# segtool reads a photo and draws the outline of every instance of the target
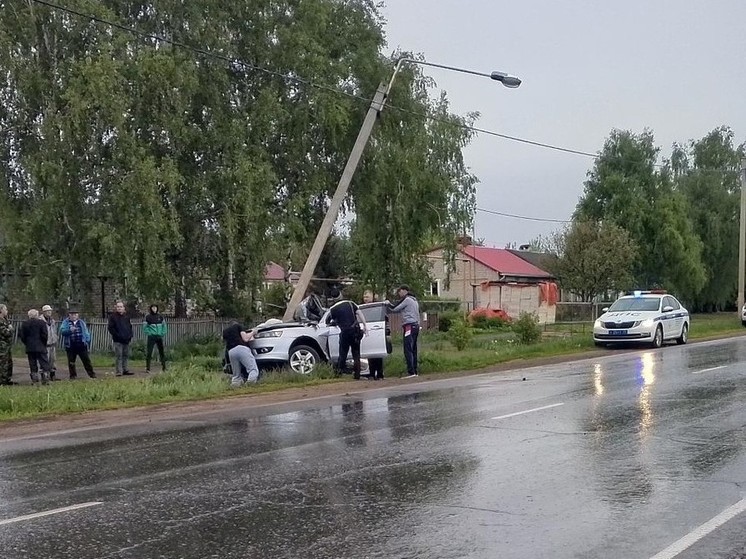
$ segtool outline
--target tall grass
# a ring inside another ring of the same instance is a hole
[[[264,392],[290,386],[316,385],[336,381],[329,368],[323,367],[314,375],[303,376],[285,371],[273,372],[263,376],[258,384],[232,389],[229,385],[229,376],[207,367],[197,359],[190,363],[177,365],[165,373],[146,378],[85,380],[55,383],[45,386],[20,386],[0,387],[0,421],[74,412],[121,408],[169,402],[209,399],[234,394]]]

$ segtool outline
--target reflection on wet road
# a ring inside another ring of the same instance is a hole
[[[243,409],[219,418],[185,418],[182,422],[71,433],[43,439],[0,441],[0,557],[7,558],[297,558],[365,557],[512,558],[650,558],[683,538],[700,535],[672,558],[740,557],[746,546],[746,517],[738,512],[707,533],[697,529],[743,499],[746,491],[746,341],[730,341],[614,355],[604,358],[517,372],[425,383],[342,397],[329,406],[286,406],[282,413]],[[18,518],[43,511],[54,511],[40,518]]]

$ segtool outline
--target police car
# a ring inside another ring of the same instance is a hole
[[[597,346],[626,343],[647,343],[656,348],[661,347],[666,340],[675,340],[679,344],[685,344],[688,340],[690,321],[689,313],[676,298],[664,292],[656,291],[637,291],[621,297],[608,308],[604,309],[604,313],[595,321],[593,332],[594,341]]]

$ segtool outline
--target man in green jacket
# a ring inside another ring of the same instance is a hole
[[[159,355],[162,371],[166,370],[164,345],[164,341],[167,331],[167,326],[164,317],[159,313],[159,309],[157,305],[151,305],[149,314],[147,315],[143,324],[144,331],[147,337],[146,362],[146,372],[150,373],[153,348],[157,346]]]

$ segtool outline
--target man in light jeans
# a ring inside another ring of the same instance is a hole
[[[52,315],[53,315],[53,308],[49,305],[42,306],[43,318],[47,325],[48,332],[47,345],[47,354],[50,370],[50,377],[51,381],[60,380],[56,378],[56,351],[59,339],[58,334],[58,326]]]
[[[235,388],[241,387],[245,382],[254,383],[258,381],[259,373],[257,364],[252,351],[246,344],[253,339],[253,332],[245,330],[239,323],[234,322],[224,330],[222,336],[225,342],[227,355],[230,362],[232,375],[231,386]],[[248,377],[245,381],[242,372],[242,366],[246,370]]]
[[[115,304],[115,312],[110,315],[108,325],[108,331],[112,337],[116,359],[116,376],[128,376],[135,375],[128,369],[128,362],[130,349],[129,345],[133,336],[133,329],[129,318],[125,313],[125,304],[120,301]]]

